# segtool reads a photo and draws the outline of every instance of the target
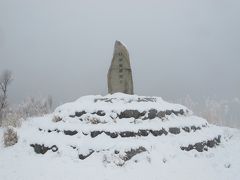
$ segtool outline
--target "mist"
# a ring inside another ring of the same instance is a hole
[[[196,180],[240,180],[240,0],[0,0],[0,180],[32,179],[37,180],[73,180],[78,179],[103,180],[165,179]]]
[[[179,1],[175,0],[169,1],[158,1],[154,0],[146,1],[129,1],[125,0],[119,1],[106,0],[100,1],[85,1],[43,0],[39,1],[23,0],[19,1],[15,0],[8,1],[0,0],[0,70],[9,69],[14,73],[14,80],[10,87],[9,94],[9,100],[13,103],[18,103],[28,96],[52,96],[56,104],[74,100],[84,95],[93,94],[107,94],[107,72],[112,58],[113,48],[115,40],[119,40],[126,44],[129,51],[133,73],[134,87],[134,92],[139,95],[149,95],[160,96],[166,99],[178,99],[188,95],[196,99],[203,99],[207,97],[213,97],[217,99],[232,99],[240,97],[240,48],[240,25],[239,21],[240,13],[240,2],[236,0],[226,1],[227,0]]]

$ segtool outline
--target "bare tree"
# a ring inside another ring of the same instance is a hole
[[[13,80],[12,76],[12,72],[8,70],[5,70],[0,77],[0,127],[1,125],[2,118],[3,114],[3,110],[7,107],[7,97],[8,87],[12,80]]]
[[[48,95],[47,99],[47,103],[49,112],[52,110],[53,104],[53,100],[52,96]]]

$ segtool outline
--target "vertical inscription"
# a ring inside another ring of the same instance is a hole
[[[108,92],[112,94],[118,92],[120,92],[128,94],[133,94],[133,87],[132,74],[130,64],[129,56],[128,52],[126,48],[120,41],[116,41],[115,43],[113,57],[111,65],[108,72]]]

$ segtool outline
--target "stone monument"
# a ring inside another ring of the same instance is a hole
[[[127,94],[133,94],[133,85],[132,72],[130,64],[129,54],[127,49],[120,41],[116,41],[115,43],[112,61],[108,73],[108,93],[112,94],[115,93],[119,92]]]

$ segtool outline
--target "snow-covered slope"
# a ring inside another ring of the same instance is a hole
[[[47,116],[36,118],[32,118],[23,123],[21,128],[17,129],[19,140],[17,144],[11,147],[5,148],[1,144],[0,151],[0,179],[51,179],[75,179],[180,179],[240,179],[238,173],[240,169],[240,132],[237,130],[214,126],[207,123],[207,121],[199,117],[194,116],[190,110],[181,105],[168,103],[157,97],[146,97],[133,95],[117,94],[103,96],[89,96],[83,97],[74,102],[65,104],[57,108],[53,114]],[[2,128],[0,134],[2,136]]]

